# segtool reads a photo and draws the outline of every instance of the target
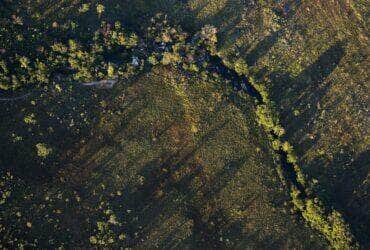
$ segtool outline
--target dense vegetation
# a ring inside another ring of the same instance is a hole
[[[45,24],[35,9],[32,17],[5,8],[1,18],[0,85],[2,110],[0,156],[1,173],[0,228],[2,247],[79,246],[193,248],[294,247],[322,247],[326,245],[322,235],[334,249],[348,249],[361,247],[352,232],[354,225],[345,220],[340,210],[334,208],[323,189],[323,184],[311,176],[302,164],[299,151],[290,141],[291,128],[279,113],[281,102],[277,101],[273,91],[275,78],[262,77],[257,65],[251,66],[251,58],[240,56],[224,37],[227,29],[220,27],[219,21],[209,20],[213,25],[203,24],[201,13],[209,7],[209,2],[200,9],[194,25],[188,24],[193,15],[182,15],[178,23],[170,17],[175,13],[155,14],[166,6],[185,13],[184,6],[179,3],[139,1],[132,3],[122,15],[116,14],[122,7],[116,3],[114,9],[100,3],[82,4],[72,10],[65,10],[72,18]],[[129,13],[142,13],[141,25],[135,24]],[[188,1],[190,10],[199,7],[196,1]],[[264,12],[269,10],[268,3],[261,3]],[[355,230],[357,236],[365,232]]]

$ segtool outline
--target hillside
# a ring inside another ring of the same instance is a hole
[[[367,6],[365,1],[288,1],[194,0],[184,1],[162,0],[91,1],[85,2],[68,0],[57,2],[44,0],[36,2],[7,0],[0,5],[0,107],[0,174],[0,241],[2,247],[82,247],[190,249],[276,249],[315,249],[319,248],[366,249],[369,245],[369,166],[367,116],[368,84],[368,69]]]

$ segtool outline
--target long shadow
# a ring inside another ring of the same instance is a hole
[[[204,199],[207,200],[211,199],[214,196],[219,193],[224,189],[237,173],[244,165],[246,161],[247,157],[243,157],[239,159],[231,161],[226,165],[224,167],[219,173],[217,173],[213,179],[213,183],[210,185],[204,187]]]
[[[169,197],[158,197],[157,191],[163,191],[167,194],[170,194],[175,187],[176,190],[176,185],[172,180],[171,176],[177,171],[179,171],[189,163],[198,149],[204,146],[210,137],[214,137],[226,124],[226,122],[214,128],[201,138],[197,144],[191,148],[185,144],[175,153],[170,155],[165,155],[154,161],[150,162],[144,166],[139,174],[144,177],[145,181],[144,185],[133,189],[129,192],[126,205],[129,210],[135,211],[132,217],[140,218],[140,221],[127,221],[126,226],[131,233],[131,241],[127,245],[134,246],[139,244],[140,240],[144,238],[146,233],[150,231],[151,227],[159,217],[158,216],[166,207],[166,205],[172,203]]]
[[[338,41],[323,53],[320,56],[317,60],[303,71],[294,79],[293,88],[293,92],[297,93],[301,93],[307,89],[312,90],[317,90],[318,85],[322,83],[337,67],[343,57],[345,53],[345,45],[346,45],[344,41]],[[299,102],[300,100],[295,101]]]
[[[299,7],[302,3],[302,1],[300,0],[287,0],[289,1],[284,1],[274,8],[273,9],[274,12],[279,16],[285,19],[289,19],[293,17]]]
[[[229,38],[236,26],[241,22],[242,18],[242,12],[239,10],[242,10],[242,5],[237,1],[233,0],[229,0],[224,6],[224,7],[208,16],[201,22],[204,24],[211,24],[219,29],[219,33],[218,37],[220,37],[219,46],[223,46],[223,44],[227,42],[227,39],[222,39],[226,37]],[[208,4],[204,4],[201,8],[195,11],[198,15]]]
[[[244,42],[242,46],[238,47],[239,55],[240,56],[246,59],[246,61],[250,66],[255,64],[259,58],[263,57],[272,47],[283,33],[285,29],[286,25],[279,30],[272,33],[264,38],[256,46],[251,52],[247,52],[251,46],[251,45],[248,41]],[[242,36],[246,33],[248,33],[248,27],[236,27],[243,19],[243,14],[235,14],[234,12],[235,18],[234,16],[232,20],[220,33],[220,37],[227,37],[227,39],[221,41],[219,45],[223,48],[227,47],[228,48],[234,45],[238,38]],[[279,8],[273,8],[273,12],[274,11],[281,15],[286,22],[292,19],[297,10],[301,4],[301,0],[293,0],[287,2]],[[257,12],[260,8],[256,6],[256,3],[251,2],[247,3],[244,3],[244,11],[251,12]]]
[[[322,158],[317,158],[308,163],[308,167],[312,171],[312,175],[322,177],[320,183],[321,189],[328,190],[324,194],[330,202],[344,212],[345,217],[349,223],[356,238],[366,250],[370,247],[370,237],[368,233],[370,231],[369,214],[368,214],[370,207],[370,199],[368,194],[370,190],[370,185],[366,182],[368,178],[370,162],[370,151],[366,150],[359,155],[356,159],[353,159],[353,153],[348,150],[343,151],[351,153],[339,153],[334,156],[334,161],[330,162],[328,166],[325,167],[326,171],[321,167],[325,165],[326,161]]]
[[[285,74],[273,73],[270,76],[273,82],[273,86],[272,97],[276,104],[281,110],[281,121],[287,132],[287,138],[294,136],[298,138],[303,138],[303,133],[301,136],[295,133],[305,127],[310,126],[313,118],[317,116],[318,105],[331,86],[329,81],[323,87],[323,83],[327,78],[336,68],[345,54],[345,42],[339,40],[323,53],[320,56],[316,61],[299,74],[296,78],[292,79]],[[303,111],[298,117],[293,114],[294,110],[299,109],[300,106]],[[302,151],[307,150],[307,147],[303,147]]]
[[[227,223],[227,219],[221,219],[217,213],[211,215],[210,221],[204,221],[196,216],[201,210],[202,205],[207,203],[225,187],[233,178],[239,169],[244,166],[245,158],[230,162],[218,173],[212,178],[208,180],[198,189],[193,189],[191,183],[194,178],[202,175],[202,166],[191,163],[197,150],[205,145],[209,139],[217,135],[228,122],[225,122],[214,128],[201,138],[195,147],[189,149],[188,145],[184,145],[174,154],[168,155],[164,155],[158,159],[150,162],[142,168],[140,175],[144,176],[145,180],[145,184],[127,193],[128,200],[127,209],[135,211],[130,218],[140,218],[140,220],[135,219],[127,220],[125,226],[131,234],[127,242],[127,246],[138,246],[140,243],[150,231],[154,230],[160,221],[171,217],[173,209],[171,204],[176,200],[177,211],[183,211],[189,215],[188,219],[194,219],[195,225],[193,235],[197,237],[197,243],[199,247],[206,246],[207,239],[211,241],[214,247],[219,247],[219,236],[224,229],[223,225],[213,226],[216,223]],[[173,231],[160,242],[160,246],[166,250],[170,245],[176,243],[176,232]],[[187,166],[190,170],[179,180],[174,180],[171,176],[177,171],[183,171]],[[193,198],[200,191],[203,195],[202,204],[194,203]],[[166,193],[164,197],[156,197],[157,190],[162,190]],[[177,194],[182,194],[180,199]],[[176,195],[176,199],[171,194]]]
[[[107,145],[110,146],[114,146],[117,151],[122,149],[117,141],[120,134],[125,133],[126,129],[130,122],[138,116],[142,111],[146,107],[142,101],[141,103],[139,97],[136,97],[131,100],[123,107],[119,110],[124,113],[123,118],[117,126],[115,130],[112,135],[106,133],[102,133],[97,135],[93,137],[94,143],[87,151],[82,158],[75,162],[75,165],[84,166],[86,162],[99,152],[100,149]],[[66,161],[65,164],[69,164]]]
[[[201,208],[194,206],[188,208],[187,217],[194,221],[193,231],[192,235],[196,247],[200,249],[226,249],[226,243],[219,240],[221,236],[220,234],[225,226],[227,222],[227,218],[224,211],[222,209],[218,209],[213,212],[205,222],[202,214]]]
[[[283,32],[282,28],[279,30],[274,32],[267,36],[261,41],[257,44],[257,46],[248,53],[245,57],[246,63],[250,66],[255,65],[255,64],[258,60],[260,58],[267,54],[268,52],[278,40],[281,35]]]
[[[314,90],[313,92],[316,94],[321,94],[317,92],[317,91],[320,84],[333,72],[340,62],[343,57],[345,53],[345,42],[341,41],[338,41],[325,51],[320,56],[317,60],[304,70],[294,79],[286,79],[281,83],[281,77],[285,78],[287,75],[280,75],[276,73],[271,74],[274,81],[274,99],[278,105],[282,103],[278,101],[287,98],[292,99],[289,105],[294,105],[301,101],[303,97],[298,98],[295,96],[300,96],[303,94],[309,94],[308,90]]]
[[[190,188],[188,192],[188,196],[191,197],[198,193],[202,193],[202,205],[196,202],[192,202],[187,206],[186,217],[194,221],[192,237],[195,242],[197,247],[201,249],[224,249],[226,246],[226,242],[219,240],[226,232],[231,239],[242,234],[242,230],[240,226],[236,228],[229,224],[227,217],[223,209],[219,208],[212,210],[210,214],[206,216],[209,219],[204,220],[204,215],[202,211],[203,205],[211,202],[213,198],[217,196],[229,183],[240,169],[244,166],[245,160],[245,156],[240,159],[231,161],[220,171],[208,181],[204,183],[201,187],[195,190]],[[250,206],[247,204],[242,205],[245,207]],[[190,183],[185,184],[191,187]]]

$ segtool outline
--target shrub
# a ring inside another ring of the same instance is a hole
[[[164,52],[163,55],[163,57],[161,63],[164,65],[175,64],[180,62],[181,60],[181,58],[179,54],[175,53]]]
[[[335,210],[333,210],[331,214],[330,214],[328,218],[331,225],[330,237],[332,240],[334,248],[339,249],[345,249],[354,248],[352,249],[358,248],[357,244],[354,243],[353,236],[349,233],[350,231],[349,227],[344,221],[340,213]]]
[[[292,186],[291,189],[291,193],[290,193],[292,200],[293,204],[299,211],[303,211],[305,206],[303,201],[300,197],[301,193],[296,187]]]
[[[183,32],[180,26],[170,26],[168,23],[167,16],[162,14],[163,13],[159,13],[154,17],[153,17],[151,21],[151,25],[148,29],[147,32],[147,36],[148,38],[153,40],[157,43],[161,44],[161,43],[165,44],[172,43],[180,43],[184,42],[187,36],[188,35],[184,32]]]
[[[298,184],[299,182],[302,186],[306,186],[306,178],[301,169],[297,164],[293,163],[294,165],[294,169],[296,173],[297,177],[297,178]]]
[[[109,79],[113,79],[115,76],[115,68],[112,63],[108,63],[107,74],[107,75]]]
[[[104,5],[100,4],[97,4],[96,6],[96,10],[97,12],[99,17],[101,17],[102,13],[106,10],[105,9]]]
[[[156,57],[156,55],[152,55],[148,57],[148,62],[152,65],[157,65],[159,63]]]
[[[19,56],[19,61],[21,68],[23,68],[28,69],[29,65],[30,62],[28,58],[24,56],[20,57]]]
[[[307,199],[305,203],[304,209],[301,209],[303,217],[311,224],[311,226],[315,228],[325,235],[335,250],[336,249],[358,249],[358,245],[356,244],[348,226],[344,221],[340,213],[336,210],[332,210],[329,215],[325,214],[322,203],[319,201],[315,201],[311,199]]]
[[[273,131],[275,124],[271,111],[268,107],[267,105],[258,105],[256,110],[256,114],[258,119],[258,123],[264,127],[267,131],[268,132]]]
[[[290,153],[288,153],[287,156],[287,160],[288,162],[293,164],[296,163],[297,163],[298,159],[296,155],[292,152]]]
[[[36,144],[37,155],[41,158],[45,158],[49,156],[52,152],[52,149],[48,147],[47,146],[47,145],[43,143],[40,143]]]
[[[30,115],[24,117],[24,122],[27,124],[33,124],[33,125],[37,123],[37,119],[36,121],[35,116],[34,114],[30,114]]]
[[[207,25],[203,27],[200,32],[196,33],[199,38],[198,45],[205,46],[206,49],[213,55],[214,55],[217,53],[217,49],[216,47],[218,39],[217,38],[217,28],[211,25]]]
[[[9,73],[8,66],[7,68],[7,63],[3,60],[1,60],[0,63],[0,89],[7,90],[10,88],[9,83],[10,79],[8,75]]]
[[[272,141],[272,146],[275,151],[279,150],[281,145],[281,144],[280,140],[275,140],[277,139],[273,140]]]
[[[244,60],[240,58],[234,63],[234,69],[237,73],[237,74],[241,76],[244,75],[244,76],[248,74],[248,66]]]
[[[35,65],[35,69],[31,71],[30,82],[44,83],[48,83],[49,82],[50,74],[47,65],[43,62],[38,59],[36,59]]]
[[[87,13],[85,12],[89,11],[90,7],[90,4],[89,3],[86,3],[82,4],[83,5],[79,8],[79,12],[82,13]]]
[[[6,173],[0,172],[0,205],[1,205],[5,204],[10,197],[12,193],[12,188],[14,187],[13,178],[15,177],[8,172]]]
[[[217,28],[211,25],[205,25],[201,30],[199,34],[200,34],[200,36],[201,40],[205,42],[210,45],[215,45],[217,42]]]
[[[192,72],[199,72],[199,69],[197,65],[193,63],[191,65],[190,63],[188,70]]]

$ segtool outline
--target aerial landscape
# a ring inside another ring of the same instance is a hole
[[[370,2],[365,0],[59,0],[0,0],[0,249],[302,249],[370,249],[370,202],[369,59],[370,47],[369,40]]]

